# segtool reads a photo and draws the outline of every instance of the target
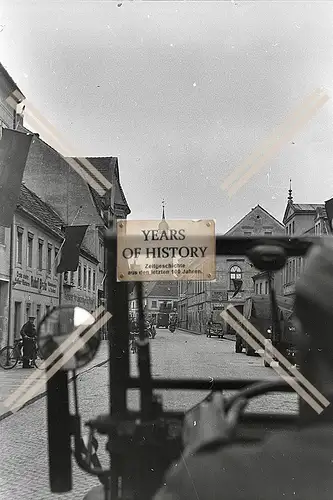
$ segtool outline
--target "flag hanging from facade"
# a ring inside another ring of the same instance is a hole
[[[325,207],[329,223],[330,230],[333,231],[333,198],[325,202]]]
[[[23,175],[33,136],[32,134],[28,134],[5,128],[4,127],[0,141],[0,226],[10,227],[12,223],[14,213],[16,209],[22,183]]]
[[[76,271],[78,267],[79,262],[80,248],[88,226],[67,226],[65,229],[65,240],[61,252],[61,257],[59,265],[57,267],[57,273],[61,273],[69,271]]]
[[[233,298],[238,294],[241,289],[243,282],[242,280],[236,279],[231,280],[233,281],[235,289],[235,291],[232,297]]]

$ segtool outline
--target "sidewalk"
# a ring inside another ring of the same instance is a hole
[[[27,385],[26,391],[31,387],[27,380],[34,372],[40,372],[42,380],[45,376],[44,372],[36,369],[28,370],[23,370],[19,364],[14,369],[8,370],[4,370],[0,368],[0,421],[8,416],[10,416],[12,413],[4,403],[10,395],[14,393],[22,384],[26,383]],[[108,341],[102,340],[98,351],[94,359],[88,364],[80,369],[77,373],[80,374],[84,373],[94,367],[102,366],[108,360]],[[28,405],[36,401],[45,395],[46,387],[45,382],[35,395],[24,404],[23,407]]]
[[[203,333],[197,332],[192,330],[181,328],[177,328],[177,330],[182,331],[182,332],[194,335],[206,335]],[[226,334],[224,337],[224,339],[232,341],[235,341],[235,335],[230,334]]]

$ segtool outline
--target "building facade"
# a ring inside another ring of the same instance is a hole
[[[15,129],[21,121],[21,116],[18,111],[25,98],[21,91],[2,65],[0,63],[0,138],[1,140],[2,128],[8,128]],[[0,225],[0,346],[6,337],[7,339],[9,322],[8,320],[10,307],[9,306],[10,278],[10,253],[9,251],[11,239],[11,230]]]
[[[178,298],[178,285],[176,281],[162,281],[158,282],[145,283],[143,295],[145,315],[154,319],[157,320],[157,316],[161,306],[164,304],[169,307],[170,306],[172,310],[177,310]],[[135,286],[129,297],[129,312],[133,317],[138,318],[138,313],[139,305],[137,297],[136,289]]]
[[[298,204],[293,201],[292,191],[290,186],[288,200],[283,219],[285,227],[285,233],[290,236],[318,236],[331,234],[329,223],[324,204]],[[296,282],[304,267],[306,259],[300,257],[288,259],[282,274],[283,295],[287,296],[294,297]]]
[[[111,219],[126,219],[130,211],[121,185],[117,157],[96,157],[86,159],[116,188],[105,192],[105,196],[100,196],[82,178],[59,153],[39,138],[39,134],[34,134],[24,172],[20,200],[13,222],[13,229],[0,227],[0,345],[11,342],[17,334],[19,324],[25,321],[28,313],[37,317],[42,317],[48,308],[59,303],[79,305],[93,311],[97,305],[105,304],[106,290],[106,281],[104,233]],[[3,127],[12,128],[24,133],[31,132],[23,126],[22,106],[25,98],[4,68],[0,64],[0,133]],[[54,252],[61,247],[64,237],[63,226],[72,225],[89,225],[81,247],[80,264],[78,270],[74,273],[55,274],[56,264],[50,273],[48,269],[50,260],[55,258]],[[51,212],[56,220],[56,227],[46,221]],[[35,206],[27,206],[33,200]],[[41,269],[41,257],[45,260]]]
[[[205,333],[208,320],[214,309],[224,309],[232,303],[242,314],[245,300],[254,293],[255,289],[253,278],[258,272],[245,256],[218,256],[216,260],[216,278],[215,282],[179,281],[179,303],[178,310],[179,324],[181,328],[192,330],[198,333]],[[258,204],[225,234],[228,236],[284,235],[285,230],[284,225]],[[235,281],[241,282],[241,287],[235,295]]]

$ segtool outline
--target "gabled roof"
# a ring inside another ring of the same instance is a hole
[[[110,182],[115,182],[115,205],[119,207],[124,208],[127,215],[131,213],[131,211],[129,207],[124,193],[120,182],[118,162],[118,158],[114,157],[87,157],[87,160],[91,162],[94,167]],[[94,189],[90,187],[94,201],[99,212],[107,207],[106,201],[105,197],[101,197]]]
[[[258,204],[257,206],[252,209],[239,221],[231,228],[224,234],[227,235],[233,231],[239,225],[256,209],[259,209],[265,213],[277,224],[283,228],[285,226],[272,215],[260,205]]]
[[[324,204],[297,204],[289,202],[288,203],[284,213],[283,222],[286,223],[286,222],[292,214],[296,213],[300,213],[304,212],[308,213],[315,212],[318,208],[322,209],[326,209]]]
[[[48,204],[44,202],[34,193],[23,184],[22,183],[21,187],[17,208],[21,209],[31,216],[39,221],[53,232],[63,239],[64,236],[61,230],[62,226],[64,225],[64,221],[60,217]]]

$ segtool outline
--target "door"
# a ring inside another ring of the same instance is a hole
[[[20,331],[23,325],[23,322],[21,317],[22,311],[22,303],[20,302],[15,302],[14,305],[14,339],[20,338]]]

